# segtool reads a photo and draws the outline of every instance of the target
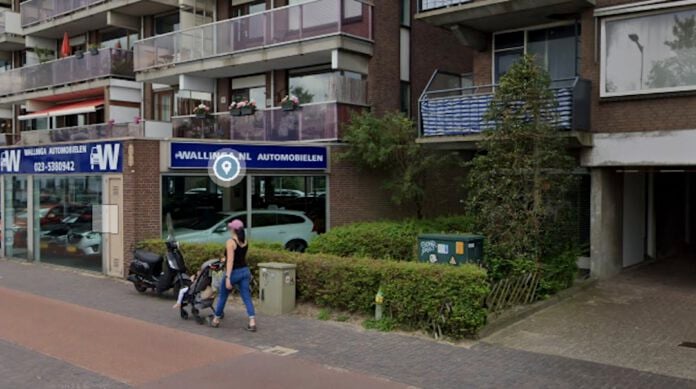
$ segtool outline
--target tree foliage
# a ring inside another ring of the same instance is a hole
[[[486,235],[487,242],[487,258],[497,258],[495,265],[504,267],[493,271],[504,274],[514,271],[515,267],[539,265],[544,257],[557,255],[565,249],[559,247],[572,241],[572,229],[568,228],[571,218],[571,206],[569,194],[573,187],[572,170],[575,164],[565,149],[565,141],[554,127],[556,102],[548,74],[536,64],[532,56],[524,56],[501,80],[485,118],[492,126],[485,132],[481,147],[485,151],[477,155],[468,165],[471,169],[468,179],[469,206],[478,230]]]
[[[391,201],[398,205],[413,204],[417,218],[422,218],[426,181],[429,175],[436,174],[439,167],[446,163],[448,155],[424,148],[416,142],[417,136],[417,130],[412,120],[400,113],[387,113],[382,117],[378,117],[370,112],[366,111],[353,116],[352,120],[345,128],[344,141],[350,145],[340,157],[351,161],[363,169],[383,171],[386,175],[384,182],[384,188],[391,192]]]

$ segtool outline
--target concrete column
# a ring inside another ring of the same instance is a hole
[[[598,278],[608,278],[618,273],[622,268],[622,196],[622,183],[621,176],[612,169],[592,169],[591,174],[592,179],[591,186],[591,276]]]

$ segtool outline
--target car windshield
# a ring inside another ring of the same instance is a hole
[[[180,227],[193,230],[206,230],[211,228],[223,220],[230,217],[230,215],[222,213],[218,213],[216,214],[210,215],[207,217],[200,218],[183,224]]]

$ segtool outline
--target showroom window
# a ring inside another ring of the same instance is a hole
[[[605,97],[690,90],[696,89],[696,41],[693,36],[694,23],[696,19],[696,9],[686,10],[680,9],[640,15],[602,20],[601,96]]]
[[[27,178],[19,176],[8,176],[7,174],[4,178],[4,208],[2,213],[3,231],[3,244],[6,257],[28,259],[28,195]]]
[[[578,47],[579,25],[573,24],[554,27],[502,33],[494,35],[494,79],[497,84],[501,78],[510,68],[516,62],[526,53],[533,55],[538,63],[548,71],[552,80],[562,80],[576,77],[578,69]]]
[[[226,226],[232,219],[241,219],[248,228],[247,211],[252,213],[250,236],[253,240],[278,244],[292,249],[303,250],[314,237],[326,230],[326,204],[327,180],[325,176],[247,176],[242,182],[231,188],[218,187],[207,175],[173,175],[163,177],[163,202],[162,217],[164,221],[168,212],[172,217],[176,238],[183,242],[210,242],[225,243],[229,236]]]

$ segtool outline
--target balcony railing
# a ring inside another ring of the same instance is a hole
[[[489,122],[484,119],[486,113],[493,98],[495,85],[487,85],[470,87],[435,90],[429,90],[430,83],[419,100],[420,112],[420,129],[422,137],[443,136],[456,136],[476,134],[493,127],[494,123]],[[557,102],[554,114],[555,126],[560,130],[589,130],[590,124],[590,92],[591,84],[588,80],[572,79],[553,81],[552,86]]]
[[[135,43],[135,70],[140,71],[151,68],[231,54],[244,51],[331,35],[343,34],[368,39],[372,39],[372,7],[367,4],[353,0],[316,0],[232,19],[217,22],[145,39]]]
[[[362,109],[363,107],[333,102],[304,104],[296,110],[288,111],[278,108],[258,110],[253,114],[245,116],[233,116],[228,112],[217,113],[204,118],[197,118],[193,116],[181,116],[172,118],[173,131],[174,137],[187,138],[226,139],[238,141],[308,141],[335,140],[339,138],[340,124],[349,120],[352,112]]]
[[[469,3],[473,0],[419,0],[419,12],[429,11],[430,10],[452,6],[459,5],[465,3]]]
[[[22,27],[26,27],[70,13],[107,1],[108,0],[29,0],[22,3],[20,7],[21,19]]]
[[[87,141],[108,139],[137,137],[166,138],[171,137],[171,124],[169,123],[147,121],[138,123],[106,123],[62,128],[58,129],[24,131],[20,133],[21,137],[18,143],[22,145],[33,145],[50,144],[62,142]]]
[[[5,96],[33,90],[63,85],[106,77],[115,77],[134,78],[132,52],[118,49],[105,48],[100,50],[96,55],[85,53],[81,59],[75,56],[10,70],[0,74],[0,96]]]

